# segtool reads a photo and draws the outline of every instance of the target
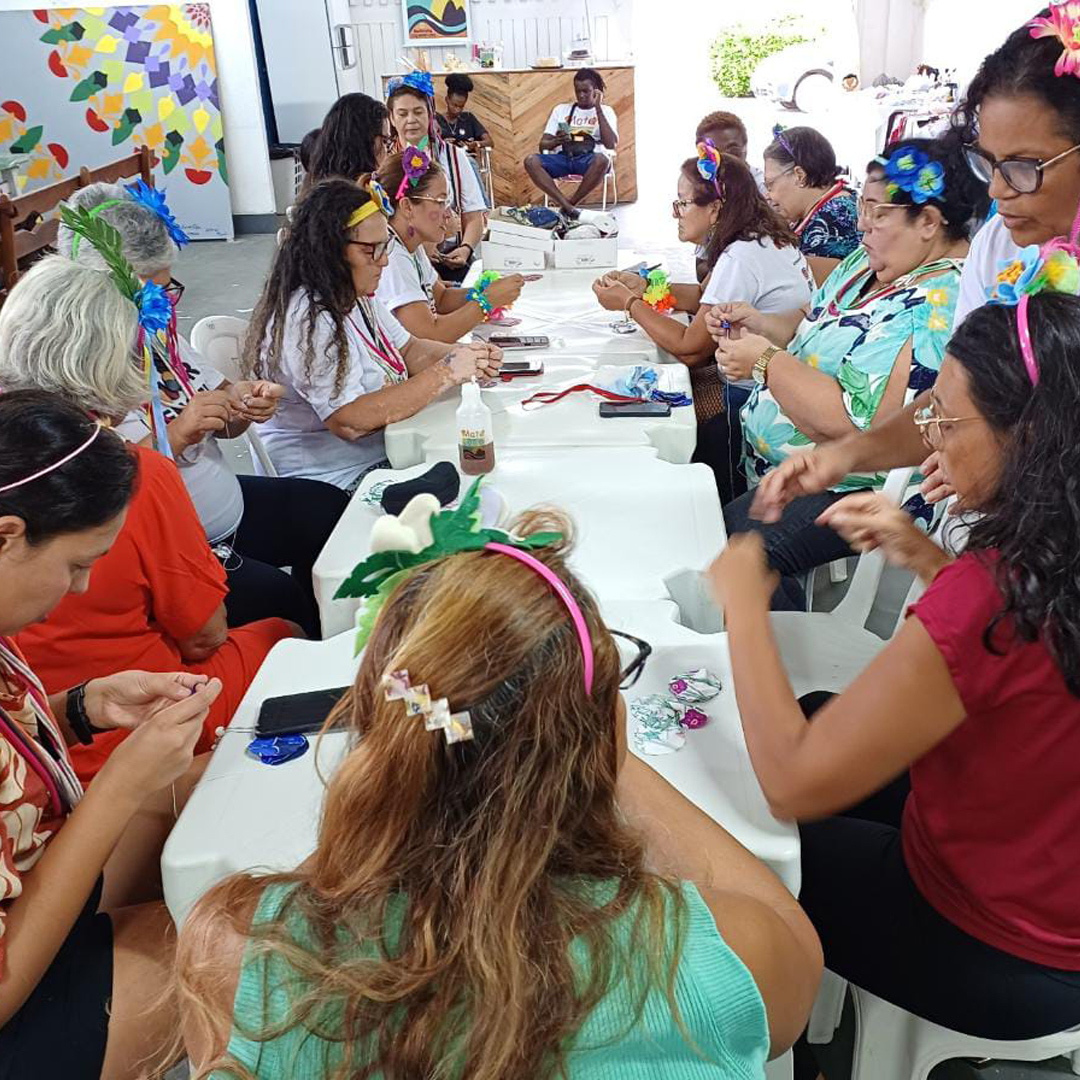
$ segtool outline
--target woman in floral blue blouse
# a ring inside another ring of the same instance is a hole
[[[818,285],[822,284],[839,263],[859,248],[860,236],[857,221],[858,215],[855,195],[840,176],[834,149],[827,139],[816,130],[808,127],[783,128],[778,125],[774,128],[774,140],[764,151],[764,186],[767,198],[783,219],[791,224],[800,242],[800,249],[807,258]]]
[[[742,412],[745,476],[751,486],[794,451],[869,428],[902,408],[916,394],[934,384],[951,331],[960,273],[968,247],[968,227],[980,193],[963,159],[958,138],[910,140],[870,164],[858,215],[864,244],[841,263],[815,295],[809,315],[766,316],[744,305],[718,306],[711,315],[718,343],[717,362],[724,377],[733,380],[753,376],[757,384]],[[784,579],[773,606],[795,610],[806,605],[800,578],[809,569],[850,553],[836,533],[815,523],[821,512],[845,492],[879,488],[885,479],[882,475],[849,476],[832,491],[793,500],[780,522],[764,527],[750,521],[752,491],[729,502],[724,511],[729,534],[763,527],[771,563]],[[721,318],[732,324],[732,331],[721,330]]]

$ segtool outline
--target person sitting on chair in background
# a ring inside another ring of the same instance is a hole
[[[469,96],[474,91],[474,83],[467,74],[455,72],[447,75],[445,81],[446,94],[445,98],[446,112],[436,116],[443,139],[472,153],[476,153],[483,148],[492,148],[494,144],[489,132],[473,113],[465,110]]]
[[[344,177],[351,180],[375,172],[394,147],[394,139],[389,120],[387,107],[381,102],[357,91],[340,97],[328,111],[310,152],[310,167],[305,166],[306,175],[301,195],[321,180],[333,177]]]
[[[306,175],[310,170],[311,162],[313,151],[321,130],[321,128],[313,128],[304,136],[300,144],[298,153],[301,165]]]
[[[578,217],[578,207],[601,182],[613,165],[611,158],[596,149],[598,145],[612,152],[618,144],[617,118],[613,109],[602,102],[606,86],[599,73],[589,68],[582,68],[574,76],[575,101],[571,104],[560,104],[553,109],[539,143],[540,152],[525,159],[525,169],[538,188],[572,218]],[[569,176],[581,176],[579,186],[570,199],[563,194],[555,181]]]

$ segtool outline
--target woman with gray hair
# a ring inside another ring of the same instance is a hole
[[[316,481],[236,475],[228,468],[217,440],[241,436],[250,422],[261,423],[273,416],[283,388],[267,380],[230,382],[209,367],[176,330],[176,306],[184,287],[172,277],[172,266],[187,237],[169,212],[162,195],[141,182],[127,187],[99,182],[76,192],[66,205],[104,221],[119,233],[124,255],[139,279],[161,285],[173,306],[169,330],[150,338],[156,391],[161,404],[171,450],[210,541],[225,562],[230,584],[228,611],[230,626],[276,615],[299,623],[311,637],[320,636],[311,578],[312,567],[348,501],[338,489]],[[105,265],[94,246],[62,223],[57,242],[62,253],[86,265]],[[145,408],[127,410],[116,430],[127,440],[153,446],[153,434]]]

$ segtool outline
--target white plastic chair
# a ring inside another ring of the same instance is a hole
[[[204,317],[195,324],[190,335],[191,345],[207,364],[231,383],[243,378],[240,361],[244,338],[248,329],[248,322],[237,317],[222,315]],[[256,471],[260,475],[275,477],[277,472],[254,426],[250,426],[242,437],[247,442]]]
[[[808,1040],[812,1043],[830,1042],[841,1017],[845,989],[851,988],[856,1024],[851,1080],[926,1080],[935,1066],[947,1060],[963,1058],[1015,1061],[1044,1061],[1063,1055],[1070,1058],[1072,1073],[1080,1076],[1080,1027],[1040,1038],[1013,1042],[984,1039],[955,1032],[918,1017],[826,971],[808,1030]]]
[[[602,210],[607,212],[609,197],[609,184],[611,193],[611,206],[613,210],[618,204],[616,170],[616,151],[601,148],[596,151],[602,153],[609,159],[611,167],[604,176],[602,190]],[[583,177],[577,174],[571,174],[556,181],[557,184],[563,181],[570,183],[580,183]],[[544,207],[550,206],[549,197],[544,195]]]

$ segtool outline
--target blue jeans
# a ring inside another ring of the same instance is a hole
[[[696,448],[692,461],[708,464],[714,474],[721,503],[725,505],[747,491],[747,484],[742,468],[743,445],[740,412],[750,395],[751,389],[723,382],[722,391],[725,411],[703,424],[699,425]]]

